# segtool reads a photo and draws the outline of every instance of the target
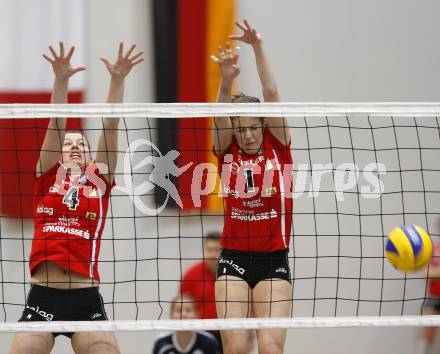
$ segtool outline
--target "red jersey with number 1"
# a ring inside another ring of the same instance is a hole
[[[30,268],[31,274],[42,261],[53,261],[65,269],[69,270],[99,281],[98,264],[98,258],[100,250],[100,242],[107,212],[109,196],[112,188],[103,176],[97,173],[98,169],[96,165],[89,166],[88,171],[95,171],[79,177],[75,181],[71,181],[64,166],[58,163],[44,174],[36,179],[34,203],[34,235],[30,257]],[[57,172],[62,177],[57,180]]]
[[[261,147],[257,153],[249,155],[242,151],[234,137],[231,144],[224,153],[219,156],[219,168],[225,204],[225,211],[224,226],[221,240],[222,248],[234,250],[260,252],[272,252],[289,248],[292,218],[293,202],[292,198],[293,170],[293,163],[290,149],[290,145],[283,145],[266,126],[263,135],[263,141]]]

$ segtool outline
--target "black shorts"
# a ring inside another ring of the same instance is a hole
[[[217,272],[217,279],[222,276],[227,275],[235,276],[240,278],[247,282],[252,289],[261,281],[268,279],[280,279],[285,280],[291,283],[291,277],[288,259],[288,250],[281,250],[270,253],[251,252],[223,249],[219,261]]]
[[[20,322],[45,321],[96,321],[107,320],[107,316],[104,307],[102,298],[97,287],[93,287],[74,289],[58,289],[32,284],[26,301],[25,308],[19,321]],[[71,338],[74,333],[66,332],[61,333],[52,333],[55,337],[59,335],[64,335]]]

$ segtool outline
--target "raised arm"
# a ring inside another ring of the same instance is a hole
[[[43,54],[43,56],[52,66],[55,76],[52,92],[51,103],[56,104],[68,103],[68,84],[70,77],[79,72],[85,70],[84,66],[76,67],[72,67],[70,61],[74,52],[74,47],[71,47],[65,55],[64,43],[60,41],[59,46],[59,54],[56,53],[52,46],[48,46],[52,56]],[[64,141],[66,122],[66,118],[51,118],[49,123],[41,150],[40,155],[36,169],[36,175],[40,176],[46,172],[60,160],[62,145]]]
[[[119,43],[119,47],[117,60],[112,65],[107,58],[100,58],[105,65],[111,76],[109,90],[107,99],[107,103],[123,103],[125,77],[130,73],[133,67],[143,61],[143,51],[132,55],[137,45],[132,45],[125,55],[124,52],[123,43]],[[98,141],[98,149],[96,157],[96,162],[105,164],[108,168],[108,174],[104,175],[109,183],[113,182],[115,168],[116,168],[118,152],[118,132],[119,118],[103,118],[103,128]]]
[[[231,35],[230,40],[237,40],[248,44],[252,46],[255,56],[257,69],[262,88],[263,97],[265,102],[280,102],[277,86],[273,75],[271,71],[270,67],[264,47],[261,35],[245,20],[243,24],[236,22],[237,27],[238,27],[244,32],[239,35]],[[290,134],[286,119],[283,117],[269,117],[265,119],[265,121],[268,127],[277,139],[284,144],[290,143]]]
[[[217,95],[217,103],[230,103],[232,98],[232,86],[235,79],[240,74],[240,69],[238,63],[238,53],[233,54],[230,43],[226,43],[226,55],[221,46],[218,47],[220,58],[211,55],[212,60],[218,64],[221,76],[220,82]],[[232,125],[229,117],[215,117],[212,134],[214,148],[217,153],[222,153],[230,144],[232,140]]]

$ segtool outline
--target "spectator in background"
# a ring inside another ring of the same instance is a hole
[[[220,239],[220,234],[217,232],[210,232],[204,237],[203,246],[203,260],[196,263],[186,270],[183,276],[181,286],[181,293],[193,297],[197,305],[198,314],[198,318],[203,319],[213,319],[217,318],[215,296],[215,284],[218,261],[221,252]]]
[[[181,293],[189,296],[194,299],[197,306],[198,318],[203,319],[217,319],[215,296],[215,288],[216,274],[221,248],[220,242],[221,234],[214,231],[209,233],[204,237],[203,248],[203,260],[197,262],[187,269],[183,276],[181,286]],[[248,331],[249,336],[246,346],[248,354],[253,351],[255,340],[254,331]],[[211,332],[217,338],[219,345],[219,350],[222,354],[222,344],[219,330]]]
[[[178,331],[160,336],[156,341],[153,348],[153,354],[215,354],[219,353],[218,344],[216,338],[209,333],[204,331],[190,331]],[[185,295],[180,295],[171,300],[170,318],[174,320],[191,320],[197,318],[197,307],[194,299]]]
[[[204,237],[203,246],[203,260],[197,262],[185,271],[182,280],[180,292],[193,298],[197,306],[198,318],[203,319],[217,319],[215,296],[215,284],[218,261],[221,252],[220,237],[220,233],[214,231],[209,233]],[[220,353],[222,353],[221,339],[219,330],[210,332],[215,336],[219,344],[220,349]]]

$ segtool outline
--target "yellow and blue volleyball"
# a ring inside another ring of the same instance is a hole
[[[431,260],[433,249],[432,241],[427,233],[424,229],[416,225],[410,224],[394,228],[389,235],[386,242],[386,255],[390,263],[397,269],[403,272],[411,272],[416,271],[426,266]]]

